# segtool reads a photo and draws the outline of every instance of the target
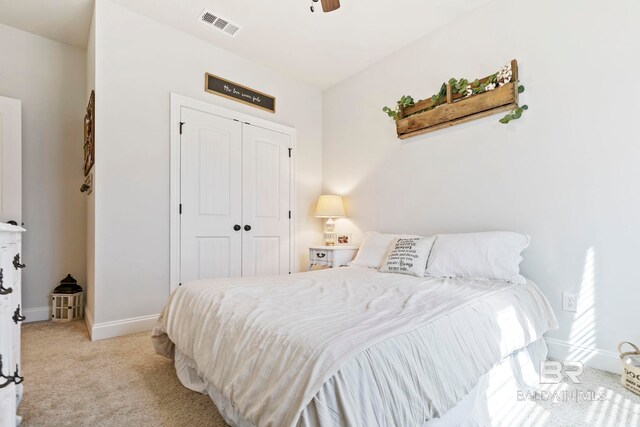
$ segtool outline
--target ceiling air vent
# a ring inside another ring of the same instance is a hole
[[[206,9],[199,15],[198,21],[209,27],[222,32],[231,37],[235,37],[242,27],[236,24],[229,22],[228,20],[217,15]]]
[[[217,17],[208,12],[205,12],[202,16],[202,21],[206,22],[204,23],[212,24],[216,21]]]

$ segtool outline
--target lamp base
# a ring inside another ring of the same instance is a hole
[[[337,233],[335,233],[335,223],[332,218],[328,218],[325,224],[324,235],[324,246],[332,246],[336,244],[337,240]]]
[[[337,238],[337,234],[335,233],[324,233],[324,246],[334,246],[336,243]]]

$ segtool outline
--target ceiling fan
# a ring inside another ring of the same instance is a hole
[[[330,12],[336,10],[341,7],[340,6],[340,1],[338,0],[321,0],[321,4],[322,6],[323,12]],[[311,12],[315,11],[314,3],[316,3],[320,0],[311,0],[313,1],[310,7]]]

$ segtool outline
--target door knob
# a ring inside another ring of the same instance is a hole
[[[251,230],[251,226],[249,225],[245,225],[244,228],[245,231],[249,231]]]
[[[236,225],[235,224],[233,228],[235,231],[239,231],[241,230],[241,226],[237,224]]]

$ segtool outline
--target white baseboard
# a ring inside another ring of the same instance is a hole
[[[620,374],[621,368],[621,364],[619,356],[617,353],[599,349],[577,346],[565,341],[549,338],[545,338],[548,348],[550,357],[560,360],[567,360],[571,358],[573,360],[582,362],[584,365],[616,374]],[[579,354],[578,360],[573,355]]]
[[[151,331],[155,325],[158,318],[159,314],[154,314],[154,315],[125,319],[114,321],[99,323],[92,323],[90,333],[92,341],[110,338],[145,331]],[[93,322],[93,318],[90,320]]]
[[[159,314],[119,320],[115,321],[99,323],[94,323],[94,315],[85,305],[84,312],[85,323],[92,341],[110,338],[128,334],[146,331],[151,331],[154,327]],[[38,307],[38,308],[23,309],[23,314],[26,318],[25,323],[50,320],[50,307]]]
[[[26,318],[23,323],[27,323],[50,320],[50,310],[49,305],[45,307],[41,307],[25,309],[22,310],[22,313]]]
[[[94,319],[93,314],[85,304],[84,311],[84,316],[85,324],[87,328],[90,337],[93,341],[92,336],[92,330],[94,322]]]

